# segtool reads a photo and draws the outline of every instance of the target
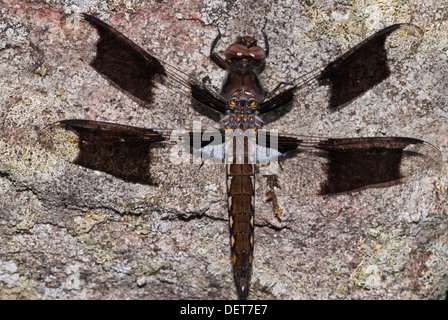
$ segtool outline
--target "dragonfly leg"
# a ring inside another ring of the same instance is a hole
[[[265,45],[265,55],[267,59],[269,55],[269,44],[267,35],[265,31],[265,30],[267,23],[267,19],[266,19],[261,31],[264,39]]]
[[[274,190],[276,188],[280,189],[281,187],[278,181],[278,179],[277,175],[273,174],[274,175],[270,175],[266,176],[266,182],[268,187],[268,191],[266,193],[266,200],[268,201],[272,201],[274,213],[280,221],[281,219],[282,212],[278,204],[277,196]]]
[[[221,37],[221,33],[218,26],[216,26],[218,33],[212,44],[210,51],[210,56],[211,60],[221,68],[225,70],[229,69],[228,68],[228,65],[226,61],[222,58],[215,52],[215,48],[217,44]]]

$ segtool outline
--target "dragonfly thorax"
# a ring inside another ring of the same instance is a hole
[[[245,100],[247,99],[231,99],[227,104],[226,115],[221,119],[221,123],[223,123],[227,128],[236,129],[242,129],[243,131],[248,129],[257,128],[261,126],[263,122],[261,118],[258,116],[259,112],[259,106],[257,102],[253,99]]]

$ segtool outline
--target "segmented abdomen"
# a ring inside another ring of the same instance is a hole
[[[248,292],[252,264],[254,236],[254,188],[255,184],[254,169],[254,165],[247,163],[239,164],[234,163],[227,165],[227,183],[228,205],[230,233],[231,253],[234,269],[235,278],[240,297],[245,297]]]

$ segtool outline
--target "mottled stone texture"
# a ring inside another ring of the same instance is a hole
[[[265,87],[272,88],[279,82],[297,79],[306,72],[325,64],[375,31],[397,22],[414,22],[426,32],[418,50],[398,63],[394,75],[338,112],[328,112],[323,105],[324,87],[301,91],[290,112],[267,125],[282,132],[340,137],[375,136],[408,136],[426,140],[438,146],[447,158],[448,72],[448,9],[446,0],[393,2],[359,1],[189,1],[152,2],[151,6],[144,1],[0,1],[0,299],[204,299],[232,299],[237,297],[231,267],[223,168],[207,164],[200,168],[198,164],[179,166],[168,162],[153,169],[165,183],[157,187],[127,183],[104,173],[82,168],[70,163],[74,156],[69,143],[66,149],[55,151],[45,149],[38,139],[38,131],[53,121],[74,118],[110,121],[153,128],[189,128],[194,120],[200,120],[205,127],[215,123],[192,107],[188,94],[177,88],[160,86],[154,106],[142,106],[110,84],[84,63],[61,31],[59,23],[62,16],[75,10],[94,13],[158,56],[218,89],[224,74],[208,59],[210,45],[216,35],[215,23],[220,24],[223,37],[217,48],[220,53],[240,33],[261,36],[260,31],[266,17],[271,53],[264,75]],[[248,299],[444,299],[448,282],[447,179],[445,171],[403,185],[331,197],[303,194],[299,179],[309,169],[292,160],[284,163],[280,178],[283,189],[277,194],[284,218],[280,223],[264,200],[266,186],[262,177],[257,183],[254,266]]]

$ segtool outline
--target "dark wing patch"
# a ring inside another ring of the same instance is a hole
[[[415,44],[421,40],[422,34],[421,29],[414,25],[410,24],[396,24],[379,31],[348,51],[324,68],[318,79],[322,84],[330,86],[329,109],[335,110],[343,106],[354,99],[389,77],[391,73],[390,64],[391,63],[389,51],[386,45],[386,40],[390,35],[398,30],[406,31],[406,35],[401,36],[412,44],[408,47],[399,48],[400,53],[415,49]],[[393,41],[394,47],[401,41]]]
[[[299,136],[295,136],[271,134],[268,130],[266,133],[266,142],[260,140],[265,139],[258,139],[257,143],[265,147],[270,148],[274,148],[282,154],[286,156],[290,152],[296,151],[303,141],[301,140]],[[260,135],[257,137],[260,138]],[[277,145],[277,148],[274,146]]]
[[[441,168],[442,160],[440,151],[435,147],[419,139],[395,137],[386,137],[382,138],[328,139],[317,144],[316,148],[327,152],[326,157],[328,161],[325,167],[326,180],[321,186],[320,194],[335,194],[365,189],[371,187],[383,187],[401,183],[410,178],[418,178],[419,174],[429,169]]]
[[[197,82],[190,82],[190,86],[192,97],[210,108],[218,112],[222,113],[226,113],[226,101],[209,90],[203,85],[196,81]]]
[[[260,114],[264,114],[268,112],[272,111],[289,103],[293,100],[295,91],[296,91],[297,87],[298,86],[294,86],[292,87],[286,88],[277,94],[275,94],[271,97],[261,102],[260,107]]]
[[[53,147],[58,134],[56,129],[61,128],[75,133],[77,137],[77,157],[72,162],[78,165],[91,169],[105,172],[128,182],[146,184],[150,185],[154,183],[151,178],[149,169],[150,163],[150,148],[156,147],[157,142],[165,141],[165,137],[155,130],[129,126],[112,123],[86,120],[63,120],[45,128],[45,136],[39,135],[42,137],[49,137],[49,139],[39,139],[47,147]]]
[[[400,180],[411,175],[419,168],[415,167],[419,165],[425,165],[421,161],[425,154],[419,152],[425,145],[424,141],[417,139],[392,137],[394,138],[370,138],[348,139],[328,139],[317,144],[316,148],[327,151],[326,157],[329,161],[326,166],[326,180],[321,186],[320,194],[334,194],[358,190],[373,186],[383,186],[401,183]],[[406,163],[412,167],[406,168],[404,164],[410,157],[414,163]]]
[[[153,99],[154,79],[156,75],[167,76],[166,71],[159,61],[118,31],[102,21],[92,16],[85,14],[73,15],[64,18],[62,22],[62,26],[65,33],[81,54],[84,59],[98,72],[120,88],[125,91],[147,103],[151,103]]]

